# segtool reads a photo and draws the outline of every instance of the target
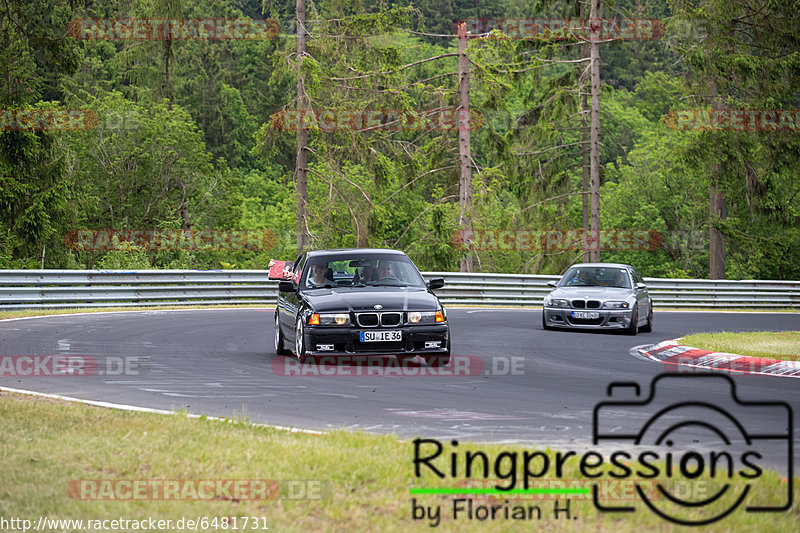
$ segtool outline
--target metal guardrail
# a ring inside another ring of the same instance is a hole
[[[678,279],[662,278],[644,278],[656,307],[709,308],[800,308],[800,281],[747,280],[743,281],[729,280]],[[444,303],[467,304],[526,305],[541,305],[543,299],[552,289],[546,285],[548,281],[560,279],[560,276],[538,275],[484,274],[439,272],[424,272],[425,277],[445,277],[445,286],[435,292]]]
[[[152,306],[191,304],[230,304],[245,303],[274,305],[277,297],[277,282],[267,280],[268,270],[227,270],[211,271],[175,270],[0,270],[0,309],[85,308],[89,307]]]
[[[216,271],[166,270],[0,270],[0,310],[26,309],[180,305],[185,304],[243,304],[274,305],[277,297],[277,282],[267,280],[268,270],[220,270]],[[745,281],[644,278],[657,307],[737,308],[800,308],[800,281]],[[423,272],[424,278],[445,277],[445,286],[435,291],[444,304],[507,305],[538,306],[550,289],[545,283],[560,277],[545,275],[483,274],[443,272]]]

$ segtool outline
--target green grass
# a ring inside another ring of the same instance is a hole
[[[800,361],[800,331],[784,331],[780,332],[726,332],[693,334],[683,337],[680,342],[686,345],[711,351],[731,353],[749,356],[785,360]]]
[[[541,520],[452,520],[453,495],[410,495],[410,488],[455,487],[458,480],[441,479],[426,471],[421,478],[414,477],[412,443],[399,441],[394,437],[352,432],[334,432],[318,435],[295,433],[243,423],[230,423],[196,418],[120,411],[0,391],[0,516],[36,519],[40,516],[77,519],[149,518],[178,520],[182,517],[264,516],[270,531],[324,532],[331,531],[473,531],[477,532],[548,531],[640,532],[685,531],[644,510],[622,515],[598,513],[586,497],[570,495],[573,520],[552,518],[554,501],[550,496],[516,503],[541,507]],[[322,499],[288,499],[225,501],[88,501],[70,498],[67,488],[72,480],[97,480],[141,479],[202,480],[225,479],[319,480],[325,488]],[[785,514],[749,514],[739,511],[703,531],[794,531],[800,515],[797,505]],[[411,498],[424,505],[442,505],[442,522],[437,529],[411,518]],[[777,498],[788,485],[775,473],[766,473],[756,498]],[[493,458],[502,451],[530,450],[521,446],[461,443],[458,450],[479,448]],[[580,479],[575,463],[568,463],[563,479]],[[435,462],[439,468],[448,469],[444,456]],[[454,450],[445,442],[445,454]]]

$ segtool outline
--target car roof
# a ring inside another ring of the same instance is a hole
[[[350,256],[354,253],[373,254],[381,253],[384,254],[401,255],[405,256],[406,254],[401,251],[392,249],[372,248],[342,248],[340,249],[331,249],[311,250],[307,252],[308,257],[321,256],[319,255],[340,256]]]
[[[613,263],[578,263],[570,266],[569,268],[576,267],[594,267],[615,268],[634,268],[629,265],[625,264]]]

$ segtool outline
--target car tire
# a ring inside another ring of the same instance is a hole
[[[275,326],[274,343],[274,350],[276,355],[287,355],[291,352],[285,348],[285,341],[279,322],[279,316],[276,311],[275,317],[275,321],[274,328]]]
[[[545,330],[551,330],[554,328],[553,327],[548,325],[546,321],[544,308],[543,310],[542,313],[542,328]]]
[[[313,356],[306,354],[306,349],[304,339],[304,326],[302,318],[298,316],[295,329],[295,355],[300,363],[303,364],[313,362]]]
[[[652,305],[651,303],[650,308],[648,313],[647,322],[645,325],[641,327],[641,331],[649,333],[652,332],[653,328],[653,314]]]
[[[627,334],[634,336],[638,333],[638,307],[634,306],[631,317],[631,322],[629,326],[626,330]]]

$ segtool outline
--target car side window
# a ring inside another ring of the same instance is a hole
[[[300,277],[306,262],[307,257],[304,255],[300,255],[295,262],[294,269],[292,276],[292,280],[295,285],[299,285],[300,281]]]

